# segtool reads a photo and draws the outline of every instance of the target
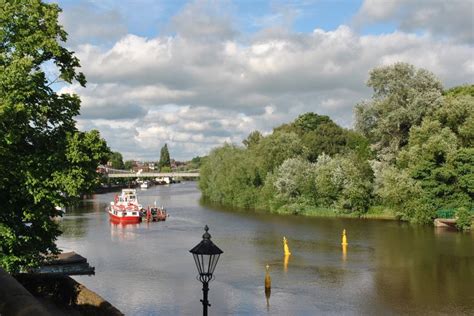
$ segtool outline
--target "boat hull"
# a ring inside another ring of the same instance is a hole
[[[109,212],[109,217],[111,221],[118,223],[130,223],[132,224],[141,222],[141,217],[139,216],[117,216],[110,213]]]
[[[135,209],[123,211],[121,210],[116,210],[116,209],[112,207],[112,208],[108,210],[109,217],[111,221],[121,223],[139,223],[141,222],[141,218],[140,213],[139,211]]]

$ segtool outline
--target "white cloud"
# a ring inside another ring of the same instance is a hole
[[[108,44],[118,39],[127,33],[127,28],[120,13],[116,10],[102,10],[90,3],[78,2],[73,6],[68,8],[61,13],[59,20],[60,24],[63,25],[68,34],[68,44],[73,46],[86,40],[98,44]]]
[[[380,22],[392,22],[396,24],[401,31],[410,32],[427,31],[431,36],[439,37],[464,43],[474,44],[474,1],[470,0],[453,0],[449,1],[441,0],[421,0],[417,1],[405,0],[365,0],[354,20],[357,25],[367,25]]]
[[[173,158],[184,159],[208,153],[210,149],[224,142],[238,143],[256,128],[266,133],[279,124],[290,121],[300,114],[310,111],[331,116],[339,124],[350,126],[352,122],[352,108],[359,101],[370,96],[370,90],[364,85],[370,70],[377,66],[403,61],[425,68],[435,73],[447,87],[470,82],[474,76],[472,47],[466,44],[442,41],[428,34],[415,34],[399,31],[381,35],[359,35],[351,28],[343,25],[332,31],[316,29],[311,33],[305,34],[282,31],[262,32],[250,39],[238,36],[231,21],[221,18],[216,10],[208,8],[209,2],[199,2],[185,7],[183,11],[173,18],[174,35],[162,35],[152,38],[128,34],[109,47],[90,44],[80,45],[76,51],[90,84],[84,89],[74,85],[64,90],[79,93],[83,102],[79,123],[85,128],[98,128],[114,150],[121,151],[126,158],[158,159],[160,147],[168,143]],[[368,11],[374,18],[390,15],[394,8],[386,12]],[[192,24],[205,25],[200,31],[192,29]]]

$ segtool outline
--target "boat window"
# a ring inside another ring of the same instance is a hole
[[[137,215],[137,212],[132,212],[132,215]]]

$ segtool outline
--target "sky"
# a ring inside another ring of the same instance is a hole
[[[77,118],[79,130],[98,129],[112,150],[122,153],[124,160],[158,161],[162,146],[167,142],[172,159],[183,160],[205,155],[225,142],[239,145],[254,129],[268,135],[275,126],[292,121],[301,114],[311,112],[329,116],[342,127],[351,128],[354,120],[353,107],[358,103],[371,97],[372,92],[366,85],[370,69],[399,62],[406,62],[433,72],[446,88],[474,82],[474,0],[314,0],[274,1],[248,0],[235,1],[125,0],[56,0],[62,10],[60,21],[69,35],[66,45],[81,61],[81,69],[88,81],[86,88],[76,85],[56,85],[58,93],[77,93],[82,99],[81,113]]]

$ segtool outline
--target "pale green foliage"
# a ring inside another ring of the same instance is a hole
[[[366,211],[370,204],[372,185],[370,179],[364,176],[362,168],[352,159],[348,157],[338,156],[331,158],[325,155],[321,155],[318,159],[314,173],[316,174],[315,181],[317,196],[320,205],[331,207],[347,212],[357,212],[361,213]]]
[[[410,128],[420,124],[424,117],[441,106],[442,86],[438,79],[431,73],[423,69],[417,69],[413,66],[405,63],[398,63],[393,65],[376,68],[371,71],[368,86],[374,88],[373,100],[361,103],[356,106],[356,128],[371,140],[381,155],[387,155],[386,161],[393,160],[398,150],[407,145]]]
[[[443,106],[438,109],[430,118],[430,119],[439,121],[443,126],[448,127],[459,137],[462,146],[469,147],[474,147],[474,96],[466,95],[460,95],[458,96],[448,96],[443,99]]]
[[[284,161],[281,166],[277,168],[276,174],[276,178],[273,183],[280,197],[288,201],[294,201],[303,195],[304,196],[310,196],[315,193],[315,188],[313,184],[314,180],[314,165],[307,161],[300,158],[291,158]]]

